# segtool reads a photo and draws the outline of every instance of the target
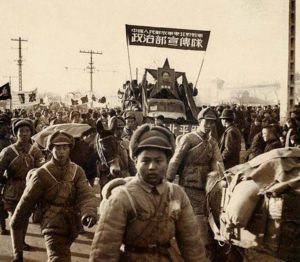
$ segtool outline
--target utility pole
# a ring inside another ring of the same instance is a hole
[[[3,76],[4,78],[8,78],[9,80],[10,89],[11,95],[12,96],[12,90],[11,79],[14,78],[18,78],[15,76]],[[10,110],[12,110],[12,98],[10,100]]]
[[[19,68],[19,91],[22,91],[22,66],[23,62],[22,55],[22,48],[21,44],[22,42],[26,42],[29,40],[21,39],[21,37],[17,38],[19,39],[11,39],[11,41],[18,41],[19,43],[19,48],[18,46],[19,52],[19,59],[17,60]]]
[[[288,51],[288,72],[287,89],[285,93],[285,98],[282,102],[280,106],[281,112],[280,117],[282,122],[286,120],[286,119],[289,115],[291,109],[294,107],[295,103],[295,66],[296,48],[295,44],[296,40],[296,0],[289,0],[289,18]]]
[[[102,52],[92,51],[94,50],[86,51],[81,51],[80,49],[80,53],[85,53],[90,54],[90,62],[88,67],[86,68],[89,69],[90,77],[90,91],[92,95],[93,93],[93,75],[95,67],[93,65],[93,54],[97,54],[102,55]]]

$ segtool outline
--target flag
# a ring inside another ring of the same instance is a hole
[[[81,97],[82,104],[87,103],[88,102],[88,98],[87,95],[83,97]]]
[[[19,93],[18,95],[20,103],[23,104],[25,103],[25,94],[23,93]]]
[[[29,93],[29,102],[35,102],[36,100],[36,92],[34,91],[31,93]]]
[[[0,87],[0,100],[5,100],[13,98],[11,96],[11,91],[10,84],[9,82]]]
[[[92,98],[92,100],[95,101],[97,101],[97,99],[93,93]]]
[[[100,103],[106,103],[106,97],[104,97],[106,96],[102,97],[97,101]]]
[[[40,98],[40,104],[44,104],[44,99],[42,98]]]
[[[71,104],[74,105],[78,105],[78,100],[71,99]]]
[[[200,51],[206,51],[210,35],[210,31],[197,30],[185,29],[167,28],[159,27],[141,26],[135,25],[126,25],[126,33],[128,44],[132,45],[147,46],[157,47],[178,49]]]

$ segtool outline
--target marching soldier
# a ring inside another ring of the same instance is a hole
[[[167,173],[167,179],[173,181],[176,175],[179,174],[179,184],[184,187],[184,189],[188,196],[200,227],[203,241],[207,248],[208,253],[210,253],[210,247],[212,243],[209,234],[206,207],[206,193],[205,191],[208,174],[212,171],[218,171],[223,168],[222,156],[216,140],[210,136],[210,132],[215,125],[216,117],[215,113],[209,107],[201,110],[198,116],[199,125],[196,131],[183,135],[178,142],[175,152],[170,161]]]
[[[45,160],[41,150],[31,143],[31,137],[34,131],[32,120],[26,119],[18,119],[12,124],[13,133],[17,138],[17,142],[3,149],[0,154],[0,178],[7,180],[3,190],[3,194],[4,208],[12,215],[21,197],[26,185],[26,174],[32,169],[41,166]],[[28,223],[28,219],[24,221],[24,239],[27,229]],[[29,250],[30,246],[25,243],[23,238],[24,243],[22,242],[24,250]]]
[[[11,141],[8,135],[9,134],[10,122],[11,122],[9,116],[6,114],[1,114],[0,117],[0,152],[6,147],[10,145]],[[0,179],[0,235],[6,235],[10,232],[6,229],[6,224],[5,220],[8,216],[7,212],[4,208],[4,203],[2,199],[2,189],[4,185],[5,181],[5,179]]]
[[[136,118],[134,113],[132,112],[126,112],[124,115],[125,122],[125,126],[123,130],[122,138],[124,141],[124,139],[128,141],[129,142],[134,131],[136,130],[137,126]]]
[[[71,256],[70,247],[77,236],[80,229],[78,219],[85,226],[92,227],[96,222],[96,199],[87,180],[83,169],[71,161],[69,157],[71,148],[75,145],[73,137],[61,131],[58,131],[49,137],[47,148],[52,152],[52,159],[41,167],[29,173],[26,188],[11,220],[11,224],[13,240],[13,245],[14,261],[23,261],[22,242],[25,225],[24,221],[28,219],[34,206],[39,202],[41,215],[40,220],[42,233],[44,236],[49,261],[62,261],[66,262],[71,261]]]
[[[129,155],[129,144],[132,136],[137,127],[137,124],[135,115],[133,112],[127,111],[124,116],[125,122],[125,127],[123,128],[122,141],[121,143],[124,148],[126,148],[128,155],[128,168],[130,175],[134,176],[136,173],[136,171],[134,163],[130,158]]]
[[[197,262],[206,261],[205,252],[200,239],[199,230],[192,208],[187,196],[180,187],[165,180],[168,163],[174,149],[174,137],[169,131],[161,127],[152,127],[146,124],[137,129],[133,135],[130,144],[130,154],[136,165],[137,173],[135,177],[114,180],[107,184],[103,191],[104,198],[100,207],[100,220],[93,241],[90,261],[141,261],[148,262],[159,261],[163,262],[172,261],[193,261]],[[175,237],[181,254],[177,250],[172,243]],[[124,251],[121,255],[120,247],[124,243]]]

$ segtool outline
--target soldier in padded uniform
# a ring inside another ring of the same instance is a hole
[[[9,130],[11,122],[10,117],[6,114],[1,114],[0,117],[0,152],[6,147],[10,145],[12,142],[9,137]],[[2,199],[2,187],[4,186],[5,182],[5,178],[1,178],[3,179],[0,179],[0,235],[6,235],[9,233],[6,227],[5,219],[9,216],[7,212],[4,208],[4,203]]]
[[[33,124],[31,120],[27,119],[17,119],[12,125],[13,133],[17,139],[16,143],[10,145],[2,150],[0,154],[0,178],[7,180],[3,190],[3,194],[4,208],[12,215],[21,197],[26,185],[26,174],[32,169],[41,166],[45,161],[44,157],[40,149],[31,143],[31,137],[34,132]],[[28,219],[27,219],[24,229],[24,238],[27,230]],[[24,243],[24,250],[30,249],[30,246]]]
[[[70,247],[78,234],[79,227],[78,218],[86,226],[91,227],[96,223],[97,205],[96,198],[90,186],[82,168],[70,161],[69,155],[71,149],[74,145],[74,141],[73,137],[61,131],[57,131],[49,137],[47,148],[51,151],[52,155],[51,160],[38,169],[32,171],[28,175],[26,188],[11,220],[11,224],[13,240],[13,245],[14,261],[23,261],[23,255],[21,243],[23,230],[25,226],[23,221],[29,217],[34,206],[39,202],[41,214],[40,222],[42,233],[44,237],[49,261],[57,261],[66,262],[71,261],[71,256]]]
[[[107,184],[102,192],[104,198],[100,206],[100,219],[93,239],[90,261],[96,262],[115,261],[135,261],[152,262],[183,261],[196,262],[207,261],[203,245],[200,239],[199,229],[190,203],[187,196],[179,186],[166,181],[165,176],[169,160],[174,150],[174,137],[169,131],[162,127],[155,127],[145,124],[138,128],[133,135],[130,144],[130,156],[136,162],[137,173],[135,177],[122,178],[113,180]],[[175,237],[181,254],[176,250]],[[120,251],[121,244],[124,244],[124,252]]]
[[[213,255],[211,251],[212,240],[209,234],[206,206],[206,193],[205,191],[208,174],[212,171],[216,171],[223,170],[223,165],[222,156],[216,140],[210,136],[210,132],[215,124],[216,118],[215,114],[209,107],[201,110],[198,116],[199,125],[196,131],[183,135],[178,142],[175,152],[170,161],[167,173],[167,178],[169,181],[173,181],[176,175],[179,174],[179,184],[184,187],[184,189],[188,196],[199,224],[202,237],[204,243],[210,256]]]

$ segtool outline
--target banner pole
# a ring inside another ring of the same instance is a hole
[[[204,62],[206,51],[205,51],[203,56],[201,64],[197,77],[195,84],[195,89],[197,87],[198,79],[199,81],[200,73],[201,73]]]
[[[128,37],[126,42],[127,46],[127,50],[128,58],[129,66],[130,74],[131,84],[132,82],[132,76],[131,63],[129,50],[129,46],[128,41],[129,43]]]

